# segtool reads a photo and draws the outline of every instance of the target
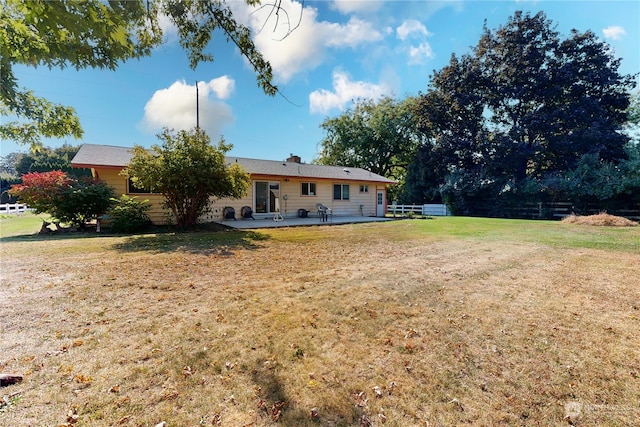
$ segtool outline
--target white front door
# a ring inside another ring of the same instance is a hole
[[[383,190],[377,190],[377,203],[376,216],[381,217],[385,216],[385,206],[386,208],[385,199],[385,191]]]

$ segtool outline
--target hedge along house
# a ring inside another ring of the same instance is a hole
[[[394,181],[360,168],[329,166],[302,163],[300,157],[292,155],[285,161],[261,160],[227,156],[227,163],[237,162],[249,173],[251,180],[246,196],[238,200],[222,199],[212,201],[211,212],[201,219],[203,222],[223,220],[224,207],[233,207],[236,218],[240,218],[242,207],[251,207],[254,218],[271,218],[278,210],[283,217],[297,217],[302,210],[309,211],[312,216],[317,211],[316,204],[322,204],[330,209],[334,216],[384,216],[387,208],[387,199],[386,194],[388,186],[396,184]],[[117,196],[124,194],[141,199],[148,199],[152,207],[149,215],[155,224],[164,224],[168,221],[167,212],[162,208],[163,196],[149,191],[136,189],[126,175],[121,173],[132,157],[132,148],[103,145],[83,144],[71,163],[73,167],[91,169],[93,177],[104,182],[113,187]]]

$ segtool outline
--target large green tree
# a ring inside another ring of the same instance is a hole
[[[49,171],[60,170],[76,177],[83,176],[91,177],[91,169],[80,169],[71,167],[71,161],[81,147],[65,144],[57,148],[43,147],[38,152],[24,153],[16,153],[14,164],[14,168],[18,174],[26,174],[32,172],[45,172]]]
[[[115,70],[123,61],[150,55],[153,48],[162,42],[162,30],[158,24],[159,16],[166,16],[177,26],[180,43],[187,53],[191,67],[195,69],[201,61],[213,61],[214,57],[208,50],[213,31],[219,30],[236,46],[255,70],[258,84],[267,95],[274,95],[278,88],[272,84],[272,68],[253,44],[250,28],[236,22],[227,0],[123,0],[119,1],[85,0],[47,1],[0,0],[0,115],[12,118],[0,122],[0,137],[39,148],[43,137],[82,137],[82,129],[74,108],[53,103],[26,88],[19,86],[14,70],[15,66],[60,68],[73,67],[77,69],[96,68]],[[259,0],[243,0],[250,5],[258,4]],[[270,6],[279,11],[280,1]]]
[[[227,198],[236,199],[245,195],[250,181],[249,175],[235,162],[227,166],[225,154],[233,147],[222,140],[215,146],[211,145],[210,139],[203,130],[196,128],[190,131],[173,132],[167,129],[157,137],[163,142],[149,150],[137,145],[133,151],[134,155],[125,171],[135,184],[142,188],[149,188],[157,193],[161,193],[179,228],[190,229],[195,227],[200,216],[205,213],[212,198]]]
[[[413,109],[414,98],[408,98],[398,101],[387,96],[378,101],[370,100],[362,100],[356,103],[353,109],[349,109],[338,117],[325,119],[321,126],[326,135],[320,143],[320,152],[316,162],[320,164],[359,167],[403,183],[407,168],[420,145],[420,135],[414,130]]]
[[[510,200],[522,200],[526,194],[535,194],[544,179],[585,165],[584,156],[604,162],[616,163],[626,158],[625,146],[629,138],[620,132],[627,118],[630,91],[634,85],[634,76],[619,74],[620,59],[614,57],[611,49],[590,31],[581,33],[573,29],[569,37],[563,38],[555,31],[551,21],[541,12],[535,15],[516,12],[505,25],[493,31],[485,27],[477,46],[459,58],[453,55],[448,66],[434,73],[430,90],[419,97],[415,110],[419,129],[429,137],[415,161],[438,164],[437,175],[418,164],[412,164],[410,181],[422,186],[420,191],[426,199],[437,189],[462,213],[474,213],[474,207],[484,204],[500,209]]]

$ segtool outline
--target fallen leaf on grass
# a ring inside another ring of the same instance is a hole
[[[162,393],[161,400],[164,401],[169,400],[173,400],[178,398],[180,394],[177,390],[171,389],[164,389]]]
[[[414,337],[419,336],[419,333],[414,329],[412,328],[408,330],[405,335],[405,339],[409,338],[413,338]]]
[[[67,423],[73,424],[77,422],[79,418],[78,412],[76,407],[73,407],[68,410],[67,415]]]
[[[132,417],[128,415],[123,417],[117,422],[120,425],[122,425],[128,422]]]
[[[73,378],[75,382],[82,384],[90,384],[93,382],[93,378],[89,376],[87,376],[80,374],[78,374],[73,376]]]
[[[356,399],[356,406],[359,407],[366,407],[368,402],[368,400],[366,397],[364,392],[360,392],[355,395]]]
[[[125,396],[117,401],[116,404],[117,407],[121,407],[125,405],[125,404],[129,404],[131,402],[131,398],[127,396]]]
[[[286,402],[282,401],[276,401],[272,406],[269,412],[270,415],[272,420],[276,422],[279,421],[282,415],[282,409],[286,406]]]

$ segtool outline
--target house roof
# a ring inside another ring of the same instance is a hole
[[[295,178],[326,179],[376,182],[395,185],[395,181],[361,168],[330,166],[292,162],[253,159],[230,156],[226,156],[227,163],[236,162],[252,175],[259,175]],[[72,167],[87,168],[125,168],[132,156],[132,149],[127,147],[89,144],[83,144],[78,152],[71,161]]]

